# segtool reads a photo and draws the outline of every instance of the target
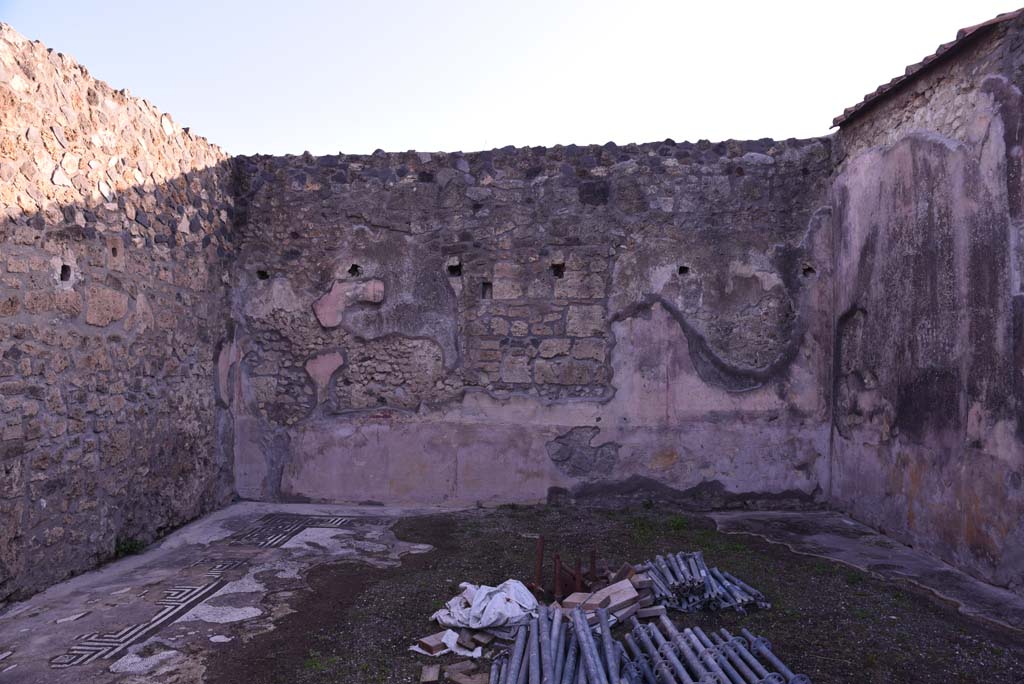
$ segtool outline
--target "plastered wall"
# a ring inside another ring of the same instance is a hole
[[[1016,17],[978,30],[846,119],[836,134],[820,139],[507,148],[477,152],[231,158],[148,104],[92,78],[82,67],[0,24],[0,515],[0,603],[82,571],[231,499],[486,505],[657,488],[701,507],[831,505],[991,582],[1021,590],[1024,570],[1024,195],[1021,184],[1022,26]]]
[[[833,187],[836,291],[836,330],[831,501],[839,508],[984,579],[1021,590],[1024,584],[1024,337],[1021,284],[1020,90],[1019,19],[974,40],[946,65],[924,75],[841,129],[835,141],[841,160]]]
[[[717,492],[717,502],[789,495],[803,501],[820,499],[827,469],[830,261],[827,182],[831,169],[829,140],[504,149],[474,154],[376,154],[372,156],[238,158],[241,188],[234,345],[221,354],[233,380],[236,482],[242,496],[302,500],[363,500],[465,504],[545,499],[552,488],[571,491],[641,479],[682,491]]]

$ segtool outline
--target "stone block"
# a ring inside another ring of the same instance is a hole
[[[106,326],[115,321],[124,318],[128,312],[129,297],[125,293],[100,285],[89,285],[86,290],[86,323],[100,327]]]
[[[534,362],[534,378],[536,383],[544,385],[586,385],[593,384],[595,377],[594,369],[591,364],[567,358],[558,358],[550,360],[539,359]]]
[[[515,355],[513,356],[507,356],[502,359],[500,375],[502,381],[509,383],[530,383],[532,379],[529,363],[529,358],[521,355]]]
[[[18,298],[12,295],[4,298],[0,298],[0,317],[7,317],[15,315],[19,311],[21,304]]]
[[[552,338],[542,340],[538,348],[538,353],[541,358],[548,359],[558,356],[562,356],[568,354],[572,345],[572,340],[565,338]]]
[[[600,275],[577,271],[569,271],[561,278],[556,280],[554,294],[556,298],[565,299],[591,299],[600,298],[605,295],[605,279]]]
[[[490,322],[490,328],[491,334],[503,336],[508,334],[510,329],[508,321],[503,318],[493,318]]]
[[[566,319],[566,335],[573,337],[593,337],[606,333],[604,306],[600,305],[570,305],[567,310]]]
[[[602,362],[606,359],[607,347],[606,342],[602,339],[588,338],[586,339],[577,339],[574,343],[572,349],[572,357],[576,359],[585,360],[593,360]]]

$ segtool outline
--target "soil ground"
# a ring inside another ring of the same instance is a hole
[[[259,684],[382,683],[417,682],[422,663],[460,661],[456,655],[433,659],[406,650],[418,637],[438,631],[428,617],[458,591],[462,581],[494,585],[508,578],[530,580],[537,534],[546,536],[549,552],[558,549],[564,558],[586,557],[593,545],[610,566],[645,560],[663,552],[701,549],[710,565],[718,565],[765,592],[773,608],[743,616],[732,612],[688,614],[670,613],[677,625],[701,625],[705,630],[725,627],[736,633],[742,626],[769,638],[776,652],[794,671],[805,673],[817,684],[864,684],[977,682],[1015,684],[1024,683],[1024,638],[1021,633],[991,627],[963,616],[920,591],[878,579],[844,565],[792,553],[784,547],[753,537],[718,533],[710,519],[649,501],[614,508],[517,506],[402,519],[393,529],[400,539],[434,545],[435,552],[405,558],[400,568],[382,570],[345,562],[319,566],[308,577],[310,592],[291,604],[296,611],[278,620],[275,630],[220,646],[209,661],[205,680],[210,684]]]

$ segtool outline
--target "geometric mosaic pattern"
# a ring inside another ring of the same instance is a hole
[[[215,560],[203,559],[211,564],[211,568],[204,574],[212,580],[199,586],[183,585],[176,586],[162,592],[162,597],[155,603],[162,608],[155,616],[145,623],[131,625],[117,632],[109,633],[94,633],[79,636],[67,652],[50,660],[51,667],[60,669],[89,663],[99,659],[109,659],[120,656],[126,649],[149,638],[167,624],[171,623],[203,602],[228,583],[221,578],[226,571],[245,564],[244,560]]]
[[[224,580],[218,579],[200,586],[177,586],[163,592],[164,597],[157,602],[162,608],[155,616],[145,623],[131,625],[117,632],[105,634],[95,633],[80,636],[66,653],[51,659],[51,667],[62,668],[85,664],[101,658],[108,659],[118,656],[127,648],[147,639],[162,628],[204,601],[228,583]]]
[[[228,570],[244,565],[246,561],[243,559],[219,559],[203,558],[189,565],[190,568],[205,564],[211,564],[210,568],[204,575],[214,578],[219,578]]]
[[[133,624],[115,632],[79,635],[66,652],[49,660],[50,667],[61,669],[93,662],[100,659],[111,659],[119,657],[130,647],[149,639],[165,626],[174,622],[218,592],[227,582],[222,576],[228,571],[246,564],[248,560],[228,557],[205,557],[187,566],[191,569],[201,565],[210,565],[204,574],[208,581],[198,584],[175,585],[161,592],[161,598],[156,601],[158,612],[145,623]],[[311,528],[344,528],[352,522],[351,518],[331,516],[276,513],[261,517],[255,526],[230,538],[230,545],[264,548],[279,548],[305,530]],[[360,522],[369,523],[375,522],[361,517]]]
[[[340,517],[288,514],[279,513],[267,515],[260,519],[258,525],[233,537],[232,544],[257,546],[263,548],[275,548],[281,546],[298,534],[308,528],[341,528],[347,525],[352,519]]]

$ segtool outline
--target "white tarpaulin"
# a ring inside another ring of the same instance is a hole
[[[538,603],[525,585],[515,580],[508,580],[495,587],[465,583],[459,585],[464,591],[447,602],[445,607],[433,614],[432,618],[445,627],[477,629],[490,629],[516,626],[527,622],[538,613]]]

